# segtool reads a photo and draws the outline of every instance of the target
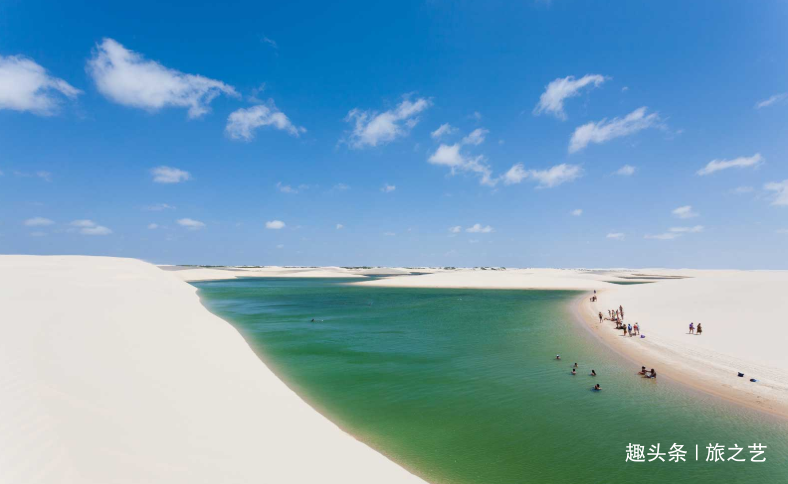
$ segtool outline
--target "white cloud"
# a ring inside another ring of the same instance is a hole
[[[702,176],[711,174],[715,172],[731,168],[741,168],[758,166],[763,160],[763,158],[759,152],[750,157],[739,157],[732,160],[723,160],[715,159],[711,161],[703,168],[697,171],[697,174]]]
[[[613,139],[633,134],[642,130],[660,126],[660,119],[657,113],[646,114],[647,107],[642,107],[635,110],[623,118],[614,118],[611,120],[604,119],[598,122],[591,122],[583,125],[576,128],[571,138],[569,146],[569,153],[573,153],[585,148],[590,143],[594,143],[601,144]]]
[[[278,43],[275,41],[265,36],[263,36],[261,40],[265,43],[269,45],[275,49],[278,49]]]
[[[547,85],[545,91],[540,97],[539,102],[533,111],[533,115],[539,115],[545,112],[565,121],[566,115],[563,109],[564,101],[569,98],[578,96],[583,88],[587,86],[597,87],[603,83],[606,79],[604,76],[596,74],[588,74],[577,80],[572,76],[556,79]]]
[[[462,229],[461,226],[458,225],[456,226],[451,227],[448,229],[450,233],[457,234],[455,233],[460,233]]]
[[[81,219],[72,221],[70,225],[74,227],[79,229],[79,233],[85,235],[98,235],[102,236],[111,234],[112,230],[104,226],[98,224],[91,220],[85,219]]]
[[[25,220],[23,223],[26,226],[32,227],[39,226],[48,226],[54,224],[54,221],[47,218],[41,217],[36,217]]]
[[[380,113],[372,111],[363,111],[356,108],[350,111],[344,121],[354,124],[353,128],[346,141],[350,147],[358,149],[369,146],[373,147],[391,142],[397,138],[407,135],[410,131],[419,121],[417,115],[432,105],[431,100],[424,98],[420,98],[413,102],[405,98],[396,108]]]
[[[385,193],[389,193],[394,191],[396,190],[396,186],[394,185],[389,185],[387,182],[380,190]]]
[[[624,165],[615,172],[614,174],[622,176],[630,176],[634,174],[636,170],[636,168],[630,165]]]
[[[336,230],[340,230],[344,228],[344,225],[342,224],[336,224]]]
[[[581,209],[576,209],[571,212],[571,214],[574,216],[580,216],[583,214],[583,210]]]
[[[155,230],[155,229],[159,228],[159,225],[155,223],[151,223],[146,227],[151,230]]]
[[[345,191],[350,189],[350,186],[343,183],[338,183],[333,186],[333,190],[338,191]]]
[[[674,209],[672,212],[674,215],[682,219],[693,218],[699,216],[699,213],[693,211],[691,205],[683,206]]]
[[[183,218],[176,221],[177,224],[190,230],[197,230],[205,228],[206,224],[200,221],[189,218]]]
[[[282,184],[281,182],[277,182],[276,187],[280,192],[285,193],[292,194],[296,194],[300,191],[299,190],[289,185]],[[306,189],[306,185],[301,185],[301,187],[305,187]]]
[[[276,129],[285,131],[291,135],[297,137],[302,133],[306,132],[305,127],[295,126],[285,114],[276,108],[273,102],[270,100],[268,105],[258,105],[247,108],[241,108],[231,113],[228,118],[225,130],[229,137],[236,140],[240,139],[248,141],[254,138],[254,129],[265,126],[272,126]]]
[[[282,221],[278,220],[274,220],[272,221],[267,221],[265,225],[266,229],[278,230],[283,228],[287,225]]]
[[[667,232],[665,233],[653,235],[648,234],[643,237],[647,239],[668,240],[672,240],[677,238],[681,236],[681,234],[679,233],[671,232]]]
[[[781,206],[788,206],[788,179],[781,182],[771,182],[764,185],[764,187],[766,190],[775,192],[775,196],[772,202],[772,205]]]
[[[438,148],[428,159],[428,163],[449,167],[453,176],[458,172],[470,172],[480,175],[480,183],[484,185],[494,186],[498,181],[492,178],[492,172],[483,155],[473,156],[468,156],[460,152],[461,144],[457,143],[452,145],[441,144]]]
[[[234,88],[220,81],[198,75],[186,74],[166,67],[155,61],[147,60],[140,54],[127,49],[113,39],[105,38],[97,45],[93,57],[87,62],[87,70],[101,93],[110,100],[122,105],[153,111],[172,106],[188,108],[189,118],[198,118],[208,112],[210,102],[222,93],[237,98],[238,94]]]
[[[172,210],[176,208],[176,207],[169,205],[165,203],[160,203],[156,204],[150,205],[143,207],[144,210],[151,211],[157,211]]]
[[[394,236],[397,234],[393,232],[384,232],[383,235],[386,236]]]
[[[754,191],[754,187],[750,186],[740,186],[732,190],[732,193],[737,194],[741,194],[750,193]]]
[[[489,130],[482,128],[478,128],[473,131],[467,136],[462,139],[462,144],[468,144],[477,146],[484,142],[486,136],[489,132]]]
[[[614,233],[608,233],[605,238],[617,240],[623,240],[625,237],[625,233],[616,232]]]
[[[677,233],[698,233],[704,231],[704,226],[700,225],[696,225],[691,227],[674,227],[670,228],[670,232]]]
[[[449,135],[457,131],[457,128],[453,127],[448,123],[444,123],[438,128],[435,131],[431,132],[431,137],[434,139],[439,139],[445,135]]]
[[[526,170],[521,162],[513,166],[503,177],[505,185],[517,184],[527,179],[531,179],[539,182],[538,188],[551,188],[576,179],[582,175],[583,171],[579,165],[559,164],[545,170]]]
[[[765,100],[756,103],[755,108],[758,109],[764,108],[788,99],[788,93],[780,93],[772,96]]]
[[[153,181],[156,183],[163,183],[167,184],[178,183],[189,180],[191,176],[189,172],[177,168],[165,166],[160,166],[151,169],[151,173],[153,176]]]
[[[494,230],[491,226],[487,225],[488,226],[482,226],[481,224],[477,223],[472,226],[467,228],[466,227],[466,232],[473,233],[490,233],[494,231]]]
[[[278,249],[283,249],[285,247],[284,244],[279,244],[275,247]]]
[[[55,114],[60,106],[62,97],[74,99],[82,92],[61,79],[50,76],[44,68],[32,60],[21,56],[9,56],[5,57],[0,55],[0,110],[5,109],[23,112],[27,111],[42,116],[47,116]]]

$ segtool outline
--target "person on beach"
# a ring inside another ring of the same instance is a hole
[[[631,338],[632,336],[632,328],[631,324],[628,324],[627,327],[628,333]]]
[[[591,371],[591,376],[593,377],[597,376],[595,371],[593,368]]]
[[[599,322],[602,323],[603,319],[603,315],[601,311],[600,311],[598,315],[599,317]]]
[[[622,324],[621,327],[623,331],[623,336],[626,336],[627,334],[627,330],[626,326]]]
[[[624,317],[624,315],[623,306],[620,305],[619,308],[620,313],[622,320]]]
[[[689,334],[694,334],[694,324],[692,321],[689,326]]]
[[[594,391],[601,391],[601,388],[599,384],[596,384],[593,388]]]
[[[572,368],[571,373],[572,375],[576,375],[576,371],[575,368]]]
[[[640,371],[639,374],[644,375],[647,373],[646,368],[645,366],[642,366]]]
[[[702,331],[702,327],[700,322],[697,327],[697,335],[701,335]]]
[[[657,373],[653,367],[650,371],[650,374],[647,374],[645,378],[654,379],[657,377]]]
[[[639,329],[639,325],[636,321],[633,327],[633,331],[634,329],[635,334],[639,335],[640,334]]]

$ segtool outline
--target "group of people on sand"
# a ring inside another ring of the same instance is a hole
[[[650,370],[646,370],[646,366],[642,366],[640,371],[639,374],[644,376],[646,378],[653,379],[651,378],[656,379],[657,375],[656,369],[652,368]]]
[[[571,369],[571,375],[575,376],[576,374],[577,376],[578,363],[575,362]],[[601,391],[601,387],[597,382],[592,389],[592,390],[597,391]],[[593,368],[590,373],[589,376],[594,377],[598,376]],[[560,361],[561,359],[560,354],[557,354],[555,359]]]
[[[700,323],[697,324],[697,328],[695,328],[694,323],[695,322],[691,322],[689,325],[689,334],[694,334],[701,335],[702,333],[702,324]]]

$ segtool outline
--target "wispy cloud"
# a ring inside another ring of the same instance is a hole
[[[615,232],[611,233],[608,233],[605,238],[617,240],[622,240],[625,238],[625,234],[620,232]]]
[[[755,109],[759,109],[773,105],[779,103],[788,99],[788,93],[780,93],[772,96],[765,100],[759,102],[755,104]]]
[[[176,207],[170,205],[165,203],[156,203],[158,204],[154,204],[143,207],[144,210],[149,211],[155,211],[174,210]]]
[[[644,236],[645,239],[668,240],[673,240],[681,236],[681,234],[673,232],[668,232],[654,235],[648,234]]]
[[[583,125],[576,128],[570,140],[568,151],[574,153],[585,148],[588,144],[592,143],[601,144],[616,138],[631,135],[645,129],[657,127],[661,126],[661,120],[657,112],[646,115],[647,107],[642,107],[635,110],[623,118],[614,118],[611,120],[604,119],[597,122],[591,122]]]
[[[177,168],[165,166],[161,166],[151,169],[151,173],[153,176],[153,182],[158,183],[171,184],[178,183],[189,180],[191,176],[189,172]]]
[[[271,221],[267,221],[265,224],[266,229],[277,230],[279,230],[285,227],[286,225],[283,221],[279,220],[275,220]]]
[[[587,86],[596,87],[600,86],[607,78],[604,76],[596,74],[590,74],[576,80],[574,76],[569,76],[565,78],[558,78],[548,84],[537,105],[533,111],[533,115],[539,115],[543,113],[547,113],[563,120],[567,118],[563,108],[565,100],[579,95],[581,90]]]
[[[121,105],[153,111],[168,107],[177,107],[188,108],[189,118],[199,118],[208,112],[211,101],[222,94],[238,98],[238,94],[233,87],[222,82],[199,75],[187,74],[166,67],[155,61],[145,59],[141,54],[129,50],[113,39],[105,38],[96,47],[93,55],[87,64],[87,70],[101,93],[110,100]]]
[[[494,230],[490,225],[484,226],[478,223],[475,224],[465,229],[466,232],[471,233],[490,233],[494,231]]]
[[[57,113],[63,99],[75,99],[82,91],[75,88],[62,79],[50,76],[44,68],[32,60],[22,56],[9,56],[5,57],[0,55],[0,110],[5,109],[31,113],[42,116],[49,116]]]
[[[448,231],[453,234],[457,234],[461,232],[462,228],[458,225],[456,226],[449,227]]]
[[[521,162],[510,168],[503,176],[504,184],[508,185],[521,183],[522,181],[530,179],[538,182],[538,188],[551,188],[576,179],[582,176],[583,171],[580,165],[560,164],[544,170],[526,170]]]
[[[677,216],[678,218],[685,219],[693,218],[699,216],[699,213],[692,210],[692,206],[688,205],[682,206],[677,208],[672,211],[673,215]]]
[[[200,221],[194,219],[188,218],[183,218],[176,221],[177,224],[190,230],[197,230],[205,228],[206,224]]]
[[[335,228],[337,229],[335,230],[340,230],[344,228],[344,225],[342,224],[336,224]]]
[[[473,131],[468,135],[462,139],[462,144],[472,145],[477,146],[484,142],[489,131],[489,130],[482,128],[478,128]]]
[[[391,185],[387,183],[383,185],[380,190],[381,192],[388,193],[392,192],[396,190],[396,186],[395,185]]]
[[[30,227],[45,226],[53,225],[55,222],[50,219],[42,217],[34,217],[23,221],[23,225]]]
[[[583,214],[583,210],[581,209],[576,209],[571,212],[571,215],[576,216],[580,216]]]
[[[705,228],[701,225],[696,225],[691,227],[674,227],[670,228],[670,232],[677,233],[697,233],[702,232]]]
[[[449,135],[457,131],[457,128],[453,127],[448,123],[444,123],[438,128],[435,131],[431,132],[431,137],[434,139],[439,139],[445,135]]]
[[[146,227],[150,230],[154,230],[159,228],[159,225],[155,223],[151,223]]]
[[[743,194],[750,193],[754,191],[754,187],[750,186],[740,186],[730,191],[735,194]]]
[[[635,173],[636,169],[634,166],[628,165],[624,165],[615,172],[614,173],[615,175],[624,176],[631,176]]]
[[[266,36],[263,36],[261,40],[264,43],[272,47],[273,48],[278,50],[278,43],[275,41]]]
[[[268,105],[258,105],[247,108],[241,108],[231,113],[228,117],[225,131],[231,139],[249,141],[254,138],[254,131],[258,128],[268,126],[284,131],[293,136],[297,137],[306,132],[306,128],[294,125],[284,113],[277,109],[273,102],[269,100]]]
[[[775,192],[775,194],[771,204],[778,206],[788,206],[788,179],[781,182],[771,182],[764,185],[764,188],[768,191]]]
[[[386,144],[399,137],[406,136],[419,120],[418,115],[432,105],[431,99],[419,98],[413,102],[406,98],[393,109],[382,112],[361,110],[357,108],[350,111],[344,121],[353,124],[353,128],[347,135],[344,141],[352,148],[358,149]]]
[[[757,153],[749,157],[739,157],[731,160],[719,159],[715,159],[711,161],[703,168],[697,171],[698,175],[703,176],[711,174],[715,172],[732,168],[737,168],[756,167],[761,164],[764,160],[760,153]]]
[[[91,235],[102,236],[112,234],[112,230],[104,226],[100,225],[93,221],[88,219],[81,219],[79,220],[75,220],[70,223],[70,225],[78,230],[80,234],[87,235]]]
[[[294,188],[290,185],[284,184],[281,182],[277,182],[276,186],[277,190],[283,193],[292,194],[296,194],[302,191],[309,190],[310,186],[306,184],[301,184]]]

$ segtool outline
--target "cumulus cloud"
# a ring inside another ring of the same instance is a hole
[[[495,186],[499,180],[492,177],[492,171],[486,159],[483,155],[472,156],[462,152],[463,145],[470,145],[477,146],[484,142],[486,135],[490,132],[484,128],[480,128],[475,130],[461,140],[461,142],[451,145],[441,144],[435,152],[428,158],[428,162],[432,164],[449,167],[452,175],[454,175],[458,172],[465,172],[474,173],[480,176],[480,183],[489,186]]]
[[[764,185],[764,188],[769,191],[775,192],[775,194],[771,204],[778,206],[788,206],[788,179],[781,182],[771,182]]]
[[[70,225],[78,230],[80,234],[87,235],[98,235],[102,236],[111,234],[112,230],[104,226],[100,225],[93,221],[88,219],[80,219],[72,221]]]
[[[177,107],[188,108],[189,118],[199,118],[209,111],[209,105],[217,96],[224,94],[234,97],[239,96],[234,88],[220,81],[198,75],[186,74],[166,67],[155,61],[145,59],[142,55],[127,49],[113,39],[105,38],[97,45],[92,57],[88,60],[87,71],[94,81],[98,89],[106,98],[121,105],[155,111],[167,107]]]
[[[738,168],[755,167],[762,163],[764,159],[759,152],[749,157],[739,157],[731,160],[717,159],[712,160],[703,168],[697,171],[698,175],[703,176],[711,174],[715,172],[732,168]]]
[[[780,93],[772,96],[765,100],[756,103],[755,108],[759,109],[770,106],[788,99],[788,93]]]
[[[55,222],[47,218],[41,217],[36,217],[25,220],[22,224],[29,227],[46,226],[53,225]]]
[[[190,230],[197,230],[205,228],[206,224],[200,221],[189,218],[183,218],[176,221],[177,224]]]
[[[32,60],[22,56],[0,56],[0,110],[5,109],[31,113],[43,116],[48,116],[56,114],[63,98],[74,99],[83,92],[72,86],[62,79],[50,76],[44,68]]]
[[[153,181],[156,183],[162,183],[169,184],[178,183],[189,180],[191,176],[189,172],[177,168],[165,166],[160,166],[151,169],[151,173],[153,176]]]
[[[396,190],[396,186],[395,185],[391,185],[387,183],[383,185],[383,186],[380,190],[385,193],[389,193],[394,191]]]
[[[386,144],[400,137],[407,135],[410,131],[419,121],[418,114],[430,107],[432,103],[430,99],[422,98],[411,101],[406,98],[393,109],[382,112],[368,111],[363,111],[357,108],[350,111],[344,121],[353,124],[353,129],[348,134],[344,141],[351,147],[357,149],[376,146]]]
[[[605,238],[617,240],[623,240],[625,237],[625,233],[616,232],[614,233],[608,233]]]
[[[682,219],[695,218],[700,214],[692,210],[692,206],[688,205],[686,206],[682,206],[675,209],[672,212],[674,215]]]
[[[265,225],[266,229],[278,230],[283,228],[287,225],[282,221],[278,220],[274,220],[272,221],[267,221]]]
[[[565,78],[558,78],[548,84],[537,105],[533,111],[533,115],[539,115],[543,113],[547,113],[565,121],[566,115],[563,108],[565,100],[579,95],[581,90],[588,86],[597,87],[603,83],[606,79],[604,76],[596,74],[590,74],[576,80],[574,76],[569,76]]]
[[[581,209],[576,209],[571,212],[571,214],[574,216],[580,216],[583,214],[583,210]]]
[[[634,174],[636,170],[636,168],[630,165],[624,165],[615,172],[616,175],[623,176],[630,176]]]
[[[431,137],[434,139],[439,139],[445,135],[449,135],[457,131],[457,128],[453,127],[448,123],[444,123],[438,128],[435,131],[431,132]]]
[[[477,223],[472,226],[465,229],[467,233],[490,233],[494,231],[494,230],[491,226],[487,225],[488,226],[482,226],[481,224]]]
[[[518,184],[527,179],[533,180],[538,182],[538,188],[551,188],[576,179],[583,175],[582,168],[578,165],[560,164],[544,170],[526,170],[521,162],[511,167],[503,176],[505,185]]]
[[[604,119],[597,122],[591,122],[583,125],[576,128],[570,140],[568,152],[573,153],[583,149],[590,143],[601,144],[616,138],[630,135],[645,129],[661,126],[661,120],[658,113],[646,114],[647,108],[642,107],[635,110],[623,118],[616,117],[611,120]]]
[[[254,138],[254,131],[260,127],[271,126],[276,129],[284,131],[297,138],[302,133],[306,132],[305,127],[295,126],[285,114],[276,108],[273,102],[270,100],[268,105],[258,105],[247,108],[239,109],[229,114],[225,130],[228,136],[232,139],[249,141]]]

